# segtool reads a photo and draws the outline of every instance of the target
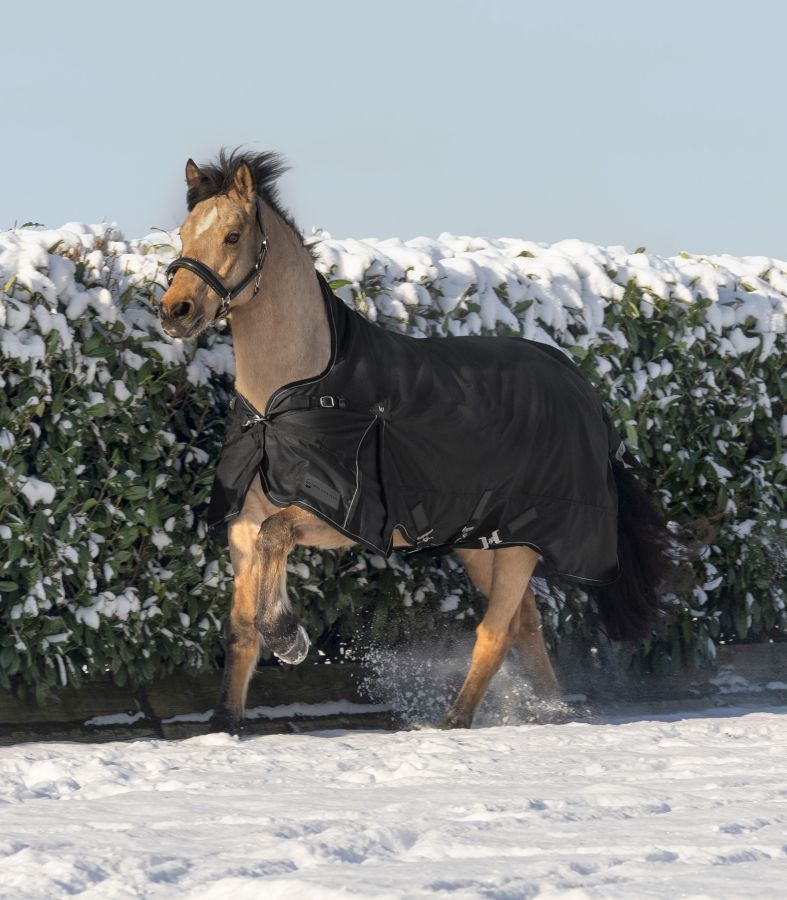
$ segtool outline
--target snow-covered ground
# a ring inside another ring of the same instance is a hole
[[[341,732],[240,738],[212,735],[179,742],[147,741],[93,745],[38,743],[0,749],[0,898],[63,898],[195,897],[205,900],[453,897],[457,898],[607,897],[774,898],[786,895],[787,857],[787,707],[766,711],[726,710],[722,713],[480,728],[471,731]]]

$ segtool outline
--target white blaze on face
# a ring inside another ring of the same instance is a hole
[[[195,232],[195,236],[200,236],[212,226],[218,217],[218,208],[214,205],[205,215],[201,221],[196,225]]]

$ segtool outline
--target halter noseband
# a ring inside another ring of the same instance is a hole
[[[189,257],[179,257],[172,261],[165,270],[167,281],[170,287],[177,269],[185,269],[195,274],[213,290],[221,298],[221,302],[212,321],[214,322],[229,315],[231,302],[241,293],[256,276],[256,281],[253,296],[259,292],[263,265],[268,252],[268,240],[262,224],[261,209],[261,203],[258,196],[256,203],[255,212],[256,221],[262,236],[260,248],[254,265],[241,281],[234,288],[227,288],[214,270],[200,261]]]

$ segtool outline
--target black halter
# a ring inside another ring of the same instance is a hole
[[[253,296],[259,292],[263,264],[267,255],[268,245],[267,237],[262,224],[260,199],[257,197],[255,213],[256,220],[262,236],[260,248],[254,265],[242,280],[233,288],[227,288],[223,283],[215,271],[200,261],[189,257],[180,257],[172,261],[164,271],[170,286],[178,269],[186,269],[195,274],[220,296],[221,302],[214,317],[214,322],[229,315],[231,302],[242,292],[256,276],[256,281]]]

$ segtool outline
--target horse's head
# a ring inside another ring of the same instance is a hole
[[[163,328],[171,337],[194,338],[218,318],[227,314],[231,305],[235,308],[251,299],[259,285],[259,272],[264,258],[266,243],[262,227],[260,204],[252,171],[247,162],[241,161],[223,184],[216,185],[215,179],[208,179],[193,161],[189,160],[186,165],[188,214],[180,229],[183,255],[168,267],[169,287],[161,299],[160,316]]]

